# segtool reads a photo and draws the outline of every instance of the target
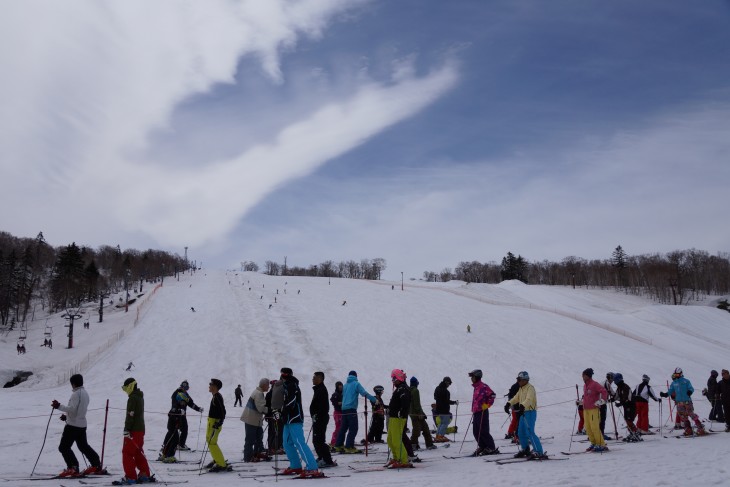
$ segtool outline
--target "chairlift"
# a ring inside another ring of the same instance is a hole
[[[45,326],[45,330],[44,334],[45,338],[51,338],[52,336],[52,326],[47,326],[49,325]]]
[[[25,345],[25,337],[22,337],[18,339],[18,341],[17,345],[21,347]]]

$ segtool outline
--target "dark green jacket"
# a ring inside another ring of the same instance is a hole
[[[409,413],[412,418],[417,417],[425,418],[425,414],[422,408],[420,398],[420,393],[416,385],[409,388],[410,390],[411,399],[410,404],[410,409]]]
[[[127,404],[124,430],[130,432],[134,431],[139,432],[145,432],[144,413],[144,403],[143,392],[137,388],[129,395]]]

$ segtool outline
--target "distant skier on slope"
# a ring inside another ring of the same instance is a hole
[[[136,366],[130,361],[128,364],[127,369],[126,367],[125,371],[131,371],[132,368]]]

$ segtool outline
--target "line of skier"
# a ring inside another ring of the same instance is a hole
[[[419,381],[415,376],[408,379],[403,369],[393,369],[390,374],[393,392],[388,405],[383,404],[383,386],[375,386],[373,396],[359,383],[356,371],[351,370],[345,383],[337,382],[331,397],[324,383],[325,373],[318,371],[312,375],[313,396],[309,409],[312,425],[314,454],[307,444],[303,431],[304,413],[299,382],[290,368],[283,367],[277,380],[262,378],[246,403],[241,419],[245,424],[244,461],[252,462],[270,459],[270,455],[284,452],[290,464],[281,474],[312,478],[323,477],[322,469],[336,466],[331,453],[362,453],[354,444],[359,425],[357,407],[360,396],[365,397],[372,407],[373,421],[368,436],[368,442],[381,442],[387,412],[387,443],[392,455],[387,468],[409,468],[417,461],[418,439],[422,434],[427,448],[435,448],[434,443],[450,441],[446,436],[452,418],[451,407],[460,405],[450,397],[451,378],[445,376],[435,389],[432,413],[437,425],[436,436],[432,438],[420,400]],[[625,382],[621,373],[608,373],[603,385],[593,380],[593,368],[583,370],[583,397],[577,402],[581,418],[580,431],[584,427],[590,441],[589,451],[607,452],[605,432],[606,407],[611,400],[622,409],[629,433],[626,441],[641,441],[641,434],[651,434],[648,419],[648,401],[668,397],[674,400],[685,435],[703,435],[707,432],[694,410],[692,398],[695,389],[679,367],[674,370],[671,386],[657,398],[647,376],[632,390]],[[60,418],[66,422],[59,449],[67,465],[60,477],[73,477],[106,473],[97,454],[86,440],[86,414],[90,400],[79,373],[70,378],[72,393],[67,406],[54,399],[51,406],[65,413]],[[122,389],[128,397],[125,415],[122,461],[125,475],[116,485],[131,485],[154,481],[144,451],[144,396],[135,379],[130,377],[123,382]],[[509,393],[503,410],[513,416],[507,435],[521,446],[515,457],[541,460],[547,458],[535,430],[538,406],[537,393],[527,371],[520,371]],[[472,456],[492,455],[500,453],[490,432],[489,413],[497,395],[483,380],[483,371],[476,369],[468,373],[473,388],[470,425],[477,447]],[[202,414],[205,410],[196,404],[190,395],[188,382],[184,380],[172,394],[166,434],[158,461],[173,462],[176,450],[188,450],[186,411],[188,407]],[[221,390],[224,384],[213,377],[209,384],[211,399],[206,430],[206,446],[213,460],[206,467],[212,472],[232,470],[217,443],[227,414]],[[711,375],[705,395],[710,399],[715,419],[720,415],[726,422],[726,432],[730,430],[730,373],[723,368],[719,382],[715,370]],[[81,473],[78,461],[71,449],[74,442],[91,465]],[[332,404],[335,428],[328,445],[326,435]],[[268,423],[268,450],[263,447],[264,421]],[[410,438],[406,433],[408,418],[413,429]]]

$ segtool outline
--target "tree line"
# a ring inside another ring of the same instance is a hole
[[[532,284],[575,286],[598,288],[616,288],[631,294],[647,296],[662,304],[685,304],[692,300],[701,300],[710,295],[722,295],[730,293],[730,253],[711,255],[705,251],[693,249],[629,256],[619,244],[608,258],[589,260],[574,256],[565,257],[561,262],[543,261],[530,262],[521,256],[516,257],[510,252],[503,258],[501,263],[494,262],[462,261],[454,269],[446,268],[440,272],[424,271],[423,279],[429,281],[440,281],[459,280],[476,283],[497,283],[507,279],[516,279]]]
[[[283,264],[269,260],[265,261],[264,267],[262,272],[267,275],[323,277],[329,277],[374,280],[379,280],[387,266],[386,260],[382,258],[362,259],[358,262],[354,260],[336,262],[332,260],[327,260],[318,264],[313,264],[306,267],[296,266],[288,266],[285,259]],[[258,265],[250,261],[243,261],[240,270],[258,272]]]
[[[0,232],[0,326],[24,322],[35,303],[39,303],[44,310],[47,306],[51,312],[79,306],[83,302],[102,300],[111,294],[126,289],[136,289],[142,292],[144,282],[153,282],[189,269],[189,264],[179,255],[152,249],[141,251],[134,249],[121,250],[119,246],[104,245],[96,249],[74,243],[54,248],[46,242],[42,232],[34,239],[16,237],[6,232]]]

